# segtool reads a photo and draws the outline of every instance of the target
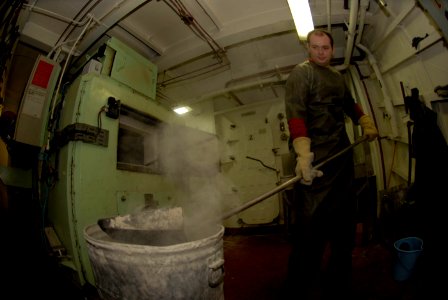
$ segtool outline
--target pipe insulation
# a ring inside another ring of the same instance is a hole
[[[369,0],[361,0],[360,2],[359,19],[358,32],[354,45],[356,45],[360,43],[361,42],[362,34],[364,29],[367,10],[369,6]]]
[[[357,22],[358,14],[358,0],[351,0],[350,5],[350,15],[348,34],[347,43],[345,51],[345,55],[344,66],[346,67],[349,65],[350,61],[351,54],[352,54],[355,37],[356,26]]]
[[[362,11],[360,11],[358,1],[356,0],[352,0],[350,3],[350,11],[348,28],[347,41],[345,51],[344,60],[343,64],[334,67],[338,70],[345,70],[350,64],[350,60],[352,56],[353,50],[355,44],[356,28],[358,20],[358,14],[360,15],[359,18],[360,25],[357,37],[357,42],[361,38],[365,20],[366,11],[369,5],[369,1],[361,0],[361,7]]]
[[[286,75],[279,75],[279,76],[272,79],[270,79],[255,81],[249,83],[237,85],[233,87],[223,89],[211,92],[212,93],[205,94],[195,100],[194,99],[191,103],[195,104],[218,96],[232,92],[240,91],[243,90],[253,88],[257,86],[261,88],[264,87],[274,84],[286,81],[289,75],[290,74]]]
[[[395,138],[399,136],[398,131],[397,120],[395,112],[390,94],[385,83],[381,72],[378,66],[378,64],[373,54],[366,47],[361,44],[357,44],[356,46],[365,52],[367,55],[369,63],[373,69],[379,82],[380,87],[383,95],[383,100],[385,107],[386,112],[390,117],[390,122],[392,134],[392,137]]]
[[[411,1],[407,7],[403,10],[402,10],[398,16],[396,16],[394,20],[390,23],[385,32],[382,35],[382,40],[376,39],[371,47],[373,53],[374,52],[375,52],[384,41],[388,39],[390,35],[403,20],[408,16],[410,12],[414,9],[415,5],[414,1]]]

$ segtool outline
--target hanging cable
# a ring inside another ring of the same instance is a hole
[[[73,20],[77,20],[81,21],[85,23],[88,21],[88,17],[86,18],[92,11],[102,0],[98,0],[94,1],[87,1],[87,2],[78,12],[73,18]],[[66,27],[62,33],[59,37],[55,44],[59,44],[61,42],[66,42],[68,37],[72,34],[76,26],[72,20]],[[92,5],[88,8],[86,8],[90,5]],[[82,11],[87,10],[84,12]]]
[[[179,83],[214,72],[218,72],[225,68],[227,68],[230,64],[225,54],[226,50],[219,45],[203,28],[195,19],[185,6],[180,0],[163,0],[165,4],[167,4],[170,9],[173,10],[198,38],[206,42],[211,49],[215,59],[217,59],[217,63],[210,64],[204,67],[201,67],[192,71],[168,79],[164,79],[157,85],[162,88],[171,85]],[[191,63],[208,56],[211,54],[205,54],[186,63]],[[167,70],[165,70],[162,76],[165,76]],[[170,69],[180,68],[177,66]],[[186,64],[185,62],[181,66]]]
[[[203,28],[195,19],[188,10],[183,3],[179,0],[163,0],[181,19],[192,31],[194,34],[207,43],[215,54],[217,59],[222,63],[222,56],[225,51]]]
[[[59,20],[72,25],[81,27],[85,25],[89,20],[90,19],[86,19],[83,21],[77,21],[59,14],[53,12],[36,6],[35,5],[23,4],[24,7],[28,8],[32,11],[43,14],[48,16],[53,17]]]
[[[203,6],[198,0],[196,0],[197,5],[198,5],[209,18],[211,20],[218,30],[219,30],[219,27],[214,20]]]
[[[194,70],[169,79],[163,80],[161,83],[157,84],[161,87],[166,87],[166,86],[175,84],[188,80],[199,77],[203,75],[211,73],[211,72],[220,70],[220,69],[228,67],[231,63],[227,63],[223,65],[222,63],[216,63],[214,64],[205,66]],[[165,76],[166,72],[164,72]]]
[[[257,161],[264,167],[274,171],[278,173],[279,171],[276,169],[265,164],[262,160],[248,156],[245,157],[248,159],[249,159]]]
[[[82,38],[86,32],[89,28],[94,18],[92,14],[89,19],[89,20],[81,33],[71,48],[66,59],[60,75],[59,76],[59,80],[57,86],[53,95],[51,112],[49,122],[51,123],[54,119],[55,108],[58,103],[57,102],[59,91],[61,87],[62,83],[62,80],[73,51],[78,43]],[[50,143],[51,136],[51,132],[48,132],[47,142],[46,147],[48,151]]]

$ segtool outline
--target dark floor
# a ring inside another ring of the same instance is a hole
[[[72,300],[95,300],[100,299],[93,287],[80,287],[73,284],[69,270],[59,267],[56,261],[45,253],[39,226],[29,209],[22,209],[13,214],[9,213],[0,215],[2,244],[0,248],[0,266],[1,278],[0,299],[23,299],[36,298],[50,300],[55,299]],[[261,300],[288,299],[284,295],[284,284],[286,277],[288,256],[291,247],[288,232],[278,226],[267,230],[242,230],[238,231],[226,230],[223,240],[225,264],[224,295],[226,300]],[[417,297],[427,292],[422,293],[419,272],[404,283],[393,280],[393,266],[395,259],[395,252],[390,242],[380,239],[379,240],[360,238],[353,253],[353,285],[355,300],[389,300],[441,299],[444,297]],[[446,274],[440,274],[440,278],[446,278]],[[439,271],[444,272],[445,268],[441,267]]]
[[[226,273],[224,288],[226,300],[248,300],[252,299],[262,300],[287,299],[283,296],[287,269],[287,261],[290,249],[289,237],[285,234],[279,233],[271,233],[267,234],[238,234],[226,235],[224,239],[225,267]],[[417,299],[417,285],[413,276],[403,283],[393,279],[393,265],[395,261],[394,252],[385,245],[378,243],[371,242],[364,245],[358,245],[353,252],[353,275],[354,299],[365,300],[406,300]]]
[[[225,268],[224,295],[226,300],[265,300],[284,299],[284,285],[287,269],[287,261],[290,249],[289,236],[281,231],[262,233],[240,233],[225,234],[223,240],[224,244]],[[9,295],[13,292],[14,297],[0,297],[4,299],[10,299],[27,298],[30,293],[36,298],[49,299],[97,300],[99,298],[94,288],[82,288],[72,285],[68,271],[57,267],[55,261],[48,257],[34,253],[22,243],[18,243],[13,252],[8,256],[2,256],[5,261],[3,271],[7,271],[7,278],[3,277],[4,295]],[[418,285],[413,277],[404,282],[398,282],[393,279],[394,252],[385,245],[378,243],[371,242],[365,245],[358,245],[353,253],[353,267],[354,277],[353,282],[355,299],[364,300],[411,300],[418,299],[417,294]]]
[[[271,300],[284,299],[284,282],[286,277],[287,263],[290,247],[288,236],[282,233],[271,233],[260,234],[226,234],[223,239],[224,245],[225,267],[224,295],[226,300]],[[50,299],[82,299],[95,300],[100,299],[92,288],[82,288],[72,285],[68,271],[57,267],[56,263],[51,259],[35,253],[28,252],[26,248],[17,249],[9,258],[5,256],[8,274],[3,278],[4,294],[1,299],[12,299],[27,298],[32,293],[33,298]],[[355,299],[364,300],[409,300],[417,299],[415,282],[411,279],[406,282],[396,282],[393,278],[392,264],[394,260],[393,253],[383,245],[372,243],[365,246],[358,246],[353,253],[354,289]]]

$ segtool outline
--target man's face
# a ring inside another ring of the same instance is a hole
[[[331,45],[331,42],[329,37],[325,35],[320,35],[312,34],[309,39],[308,48],[309,56],[312,61],[321,66],[328,66],[332,57],[333,53],[333,49]]]

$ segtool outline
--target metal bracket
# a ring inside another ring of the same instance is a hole
[[[98,127],[86,124],[80,123],[75,123],[65,127],[57,136],[57,143],[60,148],[70,141],[81,141],[106,147],[108,146],[108,137],[109,133],[108,130],[102,129]]]

